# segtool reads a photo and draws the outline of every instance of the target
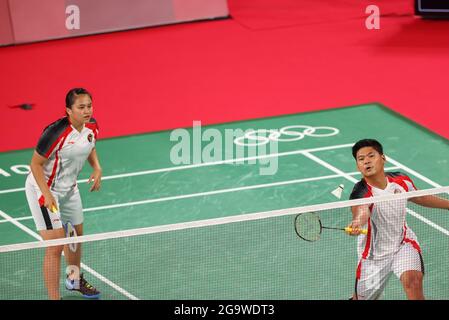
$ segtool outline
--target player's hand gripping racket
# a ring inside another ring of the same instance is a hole
[[[297,215],[294,222],[295,230],[297,235],[302,239],[310,242],[319,240],[323,229],[339,230],[344,231],[347,233],[352,233],[352,228],[348,227],[344,228],[328,227],[322,225],[319,215],[313,212],[306,212]],[[362,229],[360,234],[367,234],[367,229]]]
[[[77,234],[76,230],[70,221],[63,225],[66,233],[66,237],[69,238],[73,238],[77,236]],[[77,248],[77,243],[69,243],[68,245],[70,250],[73,252],[76,252]]]

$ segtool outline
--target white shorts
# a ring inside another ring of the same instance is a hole
[[[84,219],[81,199],[79,191],[77,186],[67,192],[61,193],[63,192],[51,191],[51,192],[57,203],[58,208],[58,212],[54,213],[49,210],[45,207],[40,205],[39,199],[42,197],[41,189],[30,182],[30,176],[26,179],[25,190],[27,199],[36,227],[37,231],[46,230],[50,230],[62,228],[65,223],[70,222],[74,225],[82,224]]]
[[[355,288],[356,292],[355,292],[358,300],[372,300],[379,299],[385,287],[392,272],[393,272],[399,280],[403,272],[413,270],[422,272],[424,275],[424,264],[420,251],[408,242],[404,242],[396,253],[388,258],[375,260],[361,259],[359,263]]]

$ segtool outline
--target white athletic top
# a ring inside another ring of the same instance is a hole
[[[79,132],[71,125],[68,118],[64,117],[51,124],[45,128],[37,144],[36,151],[42,156],[46,157],[48,160],[43,167],[46,180],[50,190],[61,192],[66,192],[75,187],[78,176],[83,167],[86,160],[93,149],[94,149],[98,133],[98,127],[96,122],[92,117],[89,123],[85,124],[84,128]],[[28,178],[33,185],[38,186],[31,172]]]
[[[371,215],[366,226],[363,227],[368,229],[368,234],[358,236],[358,250],[359,258],[370,259],[381,259],[397,252],[403,242],[410,242],[420,252],[420,248],[415,235],[411,229],[409,229],[406,223],[407,205],[407,199],[381,202],[370,205]],[[371,186],[363,179],[355,185],[350,197],[352,199],[371,197],[394,194],[417,190],[413,182],[408,176],[398,172],[390,172],[386,174],[388,182],[384,190]]]

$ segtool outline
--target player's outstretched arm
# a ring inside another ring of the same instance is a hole
[[[448,209],[449,211],[449,200],[448,200],[431,195],[426,195],[428,196],[425,196],[410,198],[410,202],[411,201],[416,204],[426,207],[435,208]]]
[[[352,230],[353,231],[348,234],[353,235],[359,235],[362,231],[362,226],[363,226],[367,223],[371,213],[368,205],[362,205],[358,206],[354,206],[351,208],[353,217],[352,222],[348,225]]]

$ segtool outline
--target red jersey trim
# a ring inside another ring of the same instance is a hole
[[[55,154],[55,161],[53,167],[52,172],[48,181],[47,182],[48,187],[50,187],[52,185],[54,178],[56,174],[56,170],[58,165],[59,159],[59,152],[61,149],[68,135],[72,130],[72,128],[73,127],[69,126],[60,137],[60,138],[57,139],[62,141],[61,142]]]

